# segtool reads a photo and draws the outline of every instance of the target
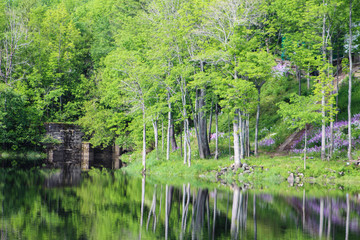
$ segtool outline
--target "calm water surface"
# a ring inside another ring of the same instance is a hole
[[[313,198],[303,187],[293,194],[272,194],[259,191],[242,190],[238,187],[215,189],[198,188],[186,183],[177,187],[154,182],[149,178],[139,178],[126,176],[120,171],[112,172],[93,170],[86,175],[78,170],[54,172],[49,176],[36,171],[6,171],[0,169],[0,240],[9,239],[277,239],[360,239],[360,204],[358,195],[339,192]]]

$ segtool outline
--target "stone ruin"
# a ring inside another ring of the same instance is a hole
[[[83,142],[82,138],[84,135],[79,126],[73,124],[59,123],[46,123],[44,124],[47,135],[53,138],[55,143],[46,145],[47,159],[49,164],[57,168],[62,167],[65,165],[71,165],[81,167],[82,170],[86,170],[92,167],[103,167],[113,169],[117,169],[121,167],[121,162],[119,158],[121,153],[120,147],[115,145],[103,149],[98,147],[93,148],[91,144],[87,142]]]

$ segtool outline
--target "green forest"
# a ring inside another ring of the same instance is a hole
[[[106,147],[115,144],[135,154],[137,163],[145,170],[148,159],[177,160],[190,168],[193,159],[229,159],[237,166],[241,166],[244,159],[252,155],[271,154],[280,150],[291,134],[299,134],[283,151],[304,158],[304,170],[309,156],[329,160],[357,159],[360,153],[360,0],[122,0],[0,0],[0,150],[16,152],[41,148],[41,144],[53,141],[44,136],[43,124],[47,122],[72,123],[81,126],[85,134],[84,138],[94,146]]]

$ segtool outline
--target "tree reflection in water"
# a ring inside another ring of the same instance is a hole
[[[295,195],[272,194],[241,189],[238,185],[231,189],[216,189],[196,188],[187,183],[183,184],[179,187],[153,183],[149,177],[136,178],[127,176],[118,171],[92,170],[87,174],[83,174],[79,171],[67,172],[56,172],[46,177],[43,173],[35,171],[0,172],[0,193],[1,209],[0,233],[1,239],[150,239],[314,239],[360,239],[360,204],[354,195],[337,192],[331,196],[313,197],[304,190]]]

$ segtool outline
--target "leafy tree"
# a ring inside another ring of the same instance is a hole
[[[282,102],[278,104],[279,108],[278,112],[282,117],[284,121],[285,121],[289,128],[300,130],[305,129],[305,135],[304,140],[305,138],[304,151],[304,171],[306,168],[306,164],[307,142],[307,131],[308,125],[315,124],[320,122],[322,118],[320,110],[322,106],[317,103],[317,99],[314,95],[306,97],[307,96],[301,96],[294,94],[290,99],[290,103]]]

